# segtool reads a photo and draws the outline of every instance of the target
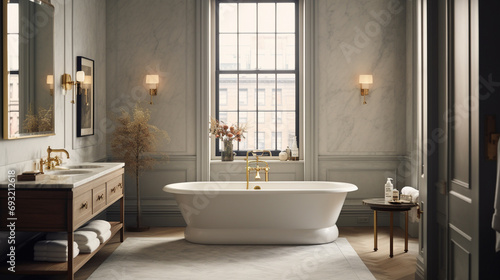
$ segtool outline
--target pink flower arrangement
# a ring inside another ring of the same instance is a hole
[[[210,125],[210,129],[209,134],[221,139],[225,141],[227,140],[229,141],[236,140],[239,142],[245,138],[242,133],[247,132],[246,125],[240,125],[234,124],[230,126],[226,124],[222,121],[218,121],[216,118],[211,118]]]

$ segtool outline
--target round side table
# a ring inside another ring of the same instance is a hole
[[[404,203],[394,204],[386,202],[384,198],[374,198],[363,200],[363,204],[368,205],[374,212],[374,251],[378,251],[377,244],[377,211],[389,211],[390,213],[390,257],[393,258],[393,212],[400,212],[405,211],[405,252],[409,251],[408,250],[408,211],[412,208],[417,206],[417,204],[411,203]]]

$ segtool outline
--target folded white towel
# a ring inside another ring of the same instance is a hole
[[[411,195],[412,199],[411,203],[412,202],[418,204],[419,202],[419,192],[418,190],[414,188],[409,186],[406,186],[401,189],[401,194],[404,195]],[[418,218],[417,207],[413,207],[409,212],[409,217],[411,222],[418,222],[419,219]]]
[[[67,252],[61,252],[45,251],[41,251],[35,250],[34,253],[34,257],[37,258],[53,258],[66,259],[66,260],[63,261],[67,261],[67,256]],[[75,258],[79,253],[80,251],[77,247],[76,250],[73,250],[73,258]]]
[[[97,238],[95,238],[88,243],[83,245],[79,245],[80,252],[83,253],[91,253],[97,249],[101,243],[99,239]]]
[[[103,243],[106,242],[111,236],[111,232],[109,229],[107,232],[103,233],[103,234],[98,236],[98,238],[102,244]]]
[[[402,187],[401,194],[406,195],[411,195],[412,197],[412,202],[414,203],[418,203],[419,197],[419,192],[418,190],[414,188],[409,186]]]
[[[83,231],[75,231],[74,234],[74,241],[78,243],[79,247],[82,244],[87,244],[88,242],[97,238],[97,233],[96,233],[92,231],[85,231],[81,230]],[[46,239],[49,240],[67,240],[67,232],[51,232],[46,235]]]
[[[42,240],[35,243],[34,248],[35,251],[43,251],[62,252],[67,252],[68,251],[67,240]],[[73,242],[73,248],[75,252],[75,249],[78,250],[78,244],[75,242]]]
[[[88,223],[90,224],[97,225],[101,225],[105,228],[107,229],[111,229],[111,225],[108,221],[104,220],[94,220]]]
[[[83,227],[80,228],[76,231],[91,231],[95,232],[98,236],[110,230],[111,226],[108,222],[100,220],[97,220],[93,221]]]

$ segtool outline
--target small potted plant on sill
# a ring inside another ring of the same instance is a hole
[[[233,140],[240,142],[245,138],[243,133],[247,131],[246,125],[242,125],[234,124],[230,126],[221,121],[211,117],[209,135],[214,135],[217,139],[221,139],[223,143],[223,149],[221,152],[221,161],[233,161],[235,153],[233,151]]]

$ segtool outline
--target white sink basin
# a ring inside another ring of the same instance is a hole
[[[90,173],[93,171],[83,170],[57,170],[59,171],[55,171],[48,173],[51,175],[80,175]]]
[[[70,169],[88,169],[101,168],[104,166],[98,165],[73,165],[69,166],[64,166]]]

